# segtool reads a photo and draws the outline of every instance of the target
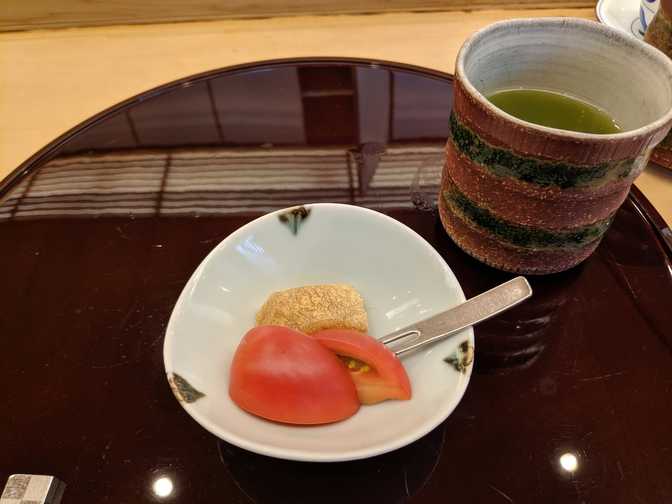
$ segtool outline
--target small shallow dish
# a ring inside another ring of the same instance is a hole
[[[645,30],[641,21],[640,14],[640,0],[599,0],[596,6],[596,15],[600,22],[604,24],[620,30],[629,34],[641,40],[644,36]]]
[[[448,265],[426,241],[412,230],[394,219],[372,210],[341,204],[314,204],[274,212],[263,216],[242,227],[221,242],[202,262],[183,289],[170,318],[164,343],[164,362],[169,383],[181,405],[202,426],[225,441],[254,452],[279,458],[309,461],[343,461],[375,456],[407,445],[435,428],[453,411],[464,394],[471,374],[474,340],[471,327],[454,337],[402,358],[414,391],[410,401],[389,401],[373,406],[364,406],[351,418],[334,424],[307,427],[284,425],[263,420],[240,410],[230,399],[228,393],[229,367],[237,345],[245,332],[254,326],[256,312],[271,292],[301,285],[342,282],[352,284],[363,296],[369,318],[369,333],[377,338],[454,306],[465,299],[461,287]]]

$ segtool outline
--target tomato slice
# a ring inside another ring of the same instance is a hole
[[[240,408],[248,412],[273,421],[294,424],[319,424],[335,422],[350,417],[358,410],[360,405],[355,387],[349,374],[336,356],[314,339],[300,332],[281,326],[258,326],[245,334],[234,355],[230,371],[229,396]]]
[[[311,336],[338,355],[344,360],[356,387],[360,402],[364,404],[374,404],[389,399],[397,399],[406,400],[411,398],[411,387],[409,379],[405,370],[399,359],[384,345],[370,336],[354,330],[329,329],[318,332]]]

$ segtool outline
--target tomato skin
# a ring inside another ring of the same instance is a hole
[[[363,362],[373,369],[369,371],[354,370],[350,374],[356,386],[360,402],[364,404],[374,404],[389,399],[395,399],[406,400],[411,398],[411,387],[409,378],[399,359],[384,345],[370,336],[354,330],[336,329],[330,329],[314,333],[312,337],[337,354],[342,356],[351,357]]]
[[[245,333],[234,355],[230,371],[229,396],[240,408],[255,415],[274,421],[293,424],[319,424],[335,422],[350,417],[358,410],[360,405],[355,387],[349,374],[336,355],[314,339],[300,332],[282,326],[258,326]]]

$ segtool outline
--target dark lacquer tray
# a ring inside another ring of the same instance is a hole
[[[146,92],[98,115],[59,138],[18,168],[0,187],[0,262],[3,266],[0,323],[3,363],[0,367],[0,481],[15,473],[51,474],[67,482],[66,503],[167,501],[189,503],[411,502],[576,503],[672,503],[672,258],[657,229],[662,221],[641,194],[634,189],[596,253],[582,265],[566,273],[531,279],[536,294],[531,301],[476,329],[476,368],[465,397],[453,414],[434,432],[402,450],[364,461],[325,465],[289,462],[254,455],[220,441],[190,419],[171,394],[163,371],[162,345],[167,319],[183,286],[203,257],[230,232],[263,212],[300,203],[325,201],[353,203],[381,210],[414,228],[444,256],[470,297],[510,277],[464,255],[443,232],[432,205],[452,100],[450,75],[391,63],[336,59],[316,59],[259,63],[201,74]]]

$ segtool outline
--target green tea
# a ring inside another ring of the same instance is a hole
[[[591,104],[569,96],[555,92],[533,89],[515,89],[495,92],[488,97],[489,101],[505,112],[525,121],[548,127],[587,133],[606,134],[621,132],[621,128],[610,115],[603,110]]]

